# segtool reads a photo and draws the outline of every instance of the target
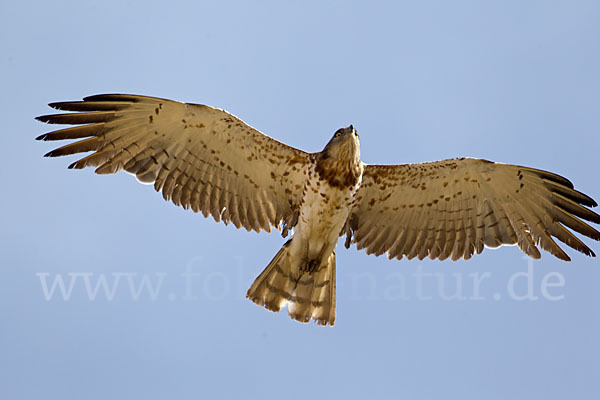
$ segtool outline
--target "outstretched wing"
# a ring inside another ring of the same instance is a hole
[[[69,168],[97,167],[96,172],[100,174],[116,173],[122,169],[135,175],[142,183],[153,183],[156,191],[162,191],[163,197],[177,205],[211,216],[217,221],[232,222],[235,226],[257,231],[263,230],[270,231],[271,226],[284,229],[284,237],[288,226],[294,226],[303,189],[305,169],[309,161],[309,154],[279,142],[261,133],[234,116],[222,110],[203,105],[182,103],[164,99],[133,95],[107,94],[87,97],[82,101],[51,103],[52,108],[79,112],[41,116],[37,120],[54,124],[68,124],[81,125],[41,135],[38,140],[84,139],[61,147],[45,155],[52,157],[92,151],[95,152],[71,164]]]
[[[593,199],[574,189],[570,181],[555,174],[535,169],[474,159],[455,159],[421,164],[393,165],[367,165],[346,230],[346,247],[353,243],[370,254],[380,255],[386,252],[389,258],[410,258],[469,259],[474,252],[481,253],[484,247],[497,247],[504,244],[518,244],[519,248],[531,257],[540,258],[538,246],[559,258],[568,261],[569,257],[556,243],[552,237],[589,256],[596,256],[587,246],[565,227],[599,241],[600,233],[580,219],[600,223],[600,216],[587,208],[598,205]]]

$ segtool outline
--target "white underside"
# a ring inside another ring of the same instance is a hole
[[[341,231],[350,212],[353,198],[360,183],[355,188],[339,190],[322,181],[317,187],[318,175],[314,172],[307,185],[300,211],[298,223],[295,227],[290,248],[290,256],[306,260],[318,260],[323,264],[335,248]]]

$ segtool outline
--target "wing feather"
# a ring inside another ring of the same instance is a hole
[[[588,256],[595,256],[594,252],[574,234],[574,232],[600,241],[600,232],[585,222],[600,223],[600,215],[587,208],[598,205],[592,198],[576,190],[569,180],[553,173],[536,169],[475,159],[454,159],[430,163],[385,166],[381,165],[366,165],[362,182],[345,231],[347,245],[354,243],[369,254],[379,255],[386,252],[389,258],[400,258],[468,259],[475,253],[481,253],[485,247],[496,247],[515,243],[524,252],[535,259],[541,257],[538,246],[560,259],[571,260],[553,238]]]
[[[52,124],[70,124],[79,126],[61,129],[41,135],[36,139],[48,141],[71,139],[83,139],[52,150],[46,156],[53,157],[94,151],[71,164],[70,168],[95,167],[98,174],[115,173],[123,169],[135,175],[143,183],[154,183],[155,190],[161,191],[164,198],[184,208],[212,216],[216,221],[231,222],[236,226],[256,231],[285,228],[293,222],[301,200],[306,168],[311,161],[308,153],[292,148],[261,133],[234,116],[222,110],[202,105],[182,103],[164,99],[134,95],[106,94],[86,97],[81,101],[50,103],[51,107],[72,113],[39,116],[38,120]]]

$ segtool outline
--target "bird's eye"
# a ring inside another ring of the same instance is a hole
[[[342,133],[341,131],[337,131],[334,136],[335,137],[339,137],[343,134]]]

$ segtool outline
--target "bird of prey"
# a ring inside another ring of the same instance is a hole
[[[352,125],[337,130],[321,152],[309,153],[288,146],[256,130],[226,111],[208,106],[135,95],[101,94],[75,101],[50,103],[55,109],[75,112],[41,116],[36,119],[47,123],[78,125],[40,135],[38,140],[82,139],[51,151],[45,155],[52,157],[85,152],[94,152],[72,163],[69,168],[96,167],[97,174],[111,174],[125,169],[143,183],[152,183],[165,199],[185,208],[250,231],[278,229],[285,238],[293,227],[292,235],[248,290],[247,298],[272,311],[278,311],[287,303],[290,317],[303,323],[313,320],[320,325],[333,325],[336,317],[335,253],[338,237],[346,235],[345,248],[351,245],[377,256],[385,253],[389,258],[467,259],[487,247],[515,244],[532,258],[541,258],[538,246],[562,260],[571,260],[553,238],[589,256],[596,256],[572,231],[600,241],[600,233],[583,220],[600,223],[600,215],[587,208],[598,205],[593,199],[575,189],[570,181],[556,174],[536,169],[469,158],[462,158],[418,164],[371,165],[361,162],[358,133]]]

